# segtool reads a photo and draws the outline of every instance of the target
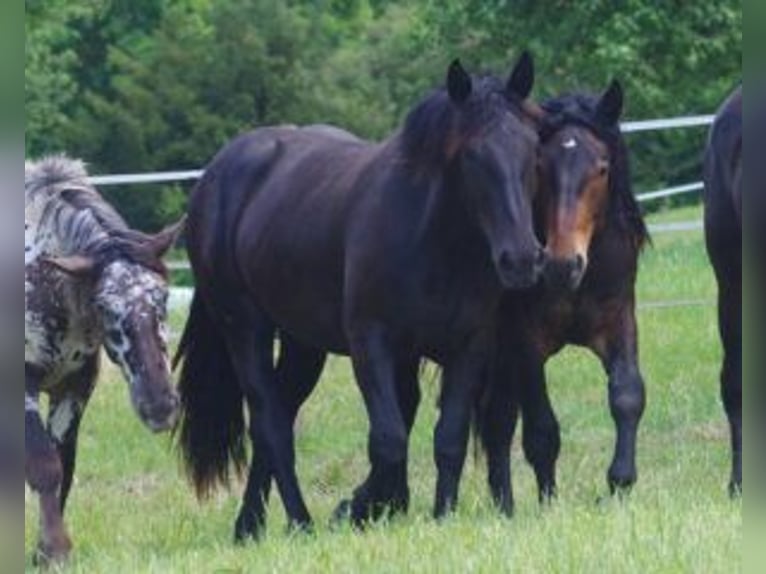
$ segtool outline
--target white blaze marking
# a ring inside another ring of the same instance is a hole
[[[34,413],[40,414],[39,413],[40,410],[38,398],[27,394],[25,394],[25,412]]]
[[[572,149],[576,148],[578,144],[577,140],[573,137],[570,137],[570,138],[566,140],[562,143],[562,147],[565,149]]]
[[[54,439],[59,442],[63,441],[73,422],[77,414],[77,404],[70,399],[67,399],[58,404],[56,409],[52,412],[49,421],[49,425],[51,433]]]

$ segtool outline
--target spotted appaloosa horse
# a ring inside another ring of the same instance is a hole
[[[722,400],[730,425],[732,453],[732,469],[730,483],[730,491],[732,495],[739,493],[742,487],[742,185],[742,151],[743,133],[742,110],[742,92],[740,86],[726,101],[719,111],[711,129],[705,157],[705,191],[704,195],[706,247],[714,269],[719,289],[719,329],[724,351],[724,359],[720,379]]]
[[[74,472],[79,423],[94,386],[99,369],[100,350],[103,344],[110,358],[120,367],[129,384],[133,404],[143,422],[154,431],[168,430],[176,421],[178,400],[171,383],[166,344],[166,302],[168,293],[166,270],[161,258],[176,239],[180,223],[152,237],[131,229],[88,183],[83,163],[60,156],[25,164],[25,416],[26,478],[29,486],[40,495],[41,534],[37,558],[44,562],[62,560],[72,548],[62,519]],[[39,399],[41,392],[50,397],[47,428],[43,421]]]

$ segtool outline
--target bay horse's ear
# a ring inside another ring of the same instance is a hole
[[[184,216],[177,222],[169,226],[150,238],[151,249],[158,258],[162,258],[175,243],[183,230],[186,222],[186,216]]]
[[[90,257],[81,255],[71,255],[73,256],[53,257],[47,257],[42,260],[53,266],[57,269],[75,278],[84,278],[92,276],[96,268],[96,264],[94,259]]]
[[[534,64],[532,56],[528,51],[524,51],[512,71],[506,86],[507,93],[523,100],[527,99],[531,93],[534,82]]]
[[[596,112],[598,118],[607,125],[613,125],[618,122],[622,113],[624,101],[624,96],[621,84],[617,80],[613,80],[601,97],[597,105]]]
[[[454,102],[459,104],[465,102],[472,92],[472,81],[470,76],[463,67],[459,59],[455,59],[450,65],[448,69],[447,80],[447,89],[450,99]]]

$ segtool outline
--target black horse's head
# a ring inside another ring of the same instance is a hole
[[[545,236],[548,260],[545,273],[545,281],[549,286],[559,289],[576,289],[584,277],[589,260],[589,251],[593,237],[606,221],[610,204],[615,204],[620,198],[614,197],[617,178],[624,178],[627,174],[622,163],[618,122],[623,108],[623,94],[619,83],[613,82],[598,99],[577,95],[558,98],[544,104],[545,116],[541,132],[540,169],[541,194],[538,200],[542,230]]]
[[[532,213],[532,202],[536,187],[536,165],[538,138],[531,115],[533,107],[527,100],[532,88],[534,77],[532,58],[526,53],[520,58],[506,83],[492,76],[470,76],[456,59],[448,69],[445,90],[426,100],[410,114],[405,129],[405,141],[409,140],[424,159],[433,165],[446,166],[446,185],[457,191],[466,211],[487,241],[500,282],[507,288],[526,288],[536,283],[543,267],[545,253],[535,237]]]

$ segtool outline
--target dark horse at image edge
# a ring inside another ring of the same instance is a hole
[[[188,249],[197,287],[178,356],[185,358],[180,381],[182,413],[179,441],[193,482],[201,496],[245,465],[243,400],[247,405],[254,453],[234,536],[239,540],[261,534],[265,519],[264,501],[274,476],[291,525],[304,528],[312,523],[296,477],[293,426],[297,411],[318,380],[327,352],[350,355],[370,422],[368,449],[371,470],[350,501],[341,505],[356,525],[408,507],[407,457],[408,437],[419,401],[418,371],[424,356],[443,366],[441,413],[435,432],[435,456],[438,475],[434,513],[440,517],[455,506],[468,440],[471,409],[493,337],[492,323],[504,288],[526,288],[537,282],[545,260],[533,229],[531,202],[535,187],[537,138],[526,99],[534,83],[531,57],[523,55],[506,83],[490,76],[469,76],[456,60],[448,69],[446,87],[429,95],[410,112],[402,129],[381,143],[368,143],[334,127],[263,127],[234,140],[215,157],[191,197],[188,224]],[[274,348],[277,333],[281,348],[275,365]]]
[[[504,295],[499,315],[497,343],[490,373],[491,383],[477,411],[477,428],[487,455],[490,488],[497,504],[510,514],[513,504],[510,480],[510,448],[520,406],[523,419],[523,450],[535,472],[541,501],[553,495],[556,487],[555,467],[560,447],[560,428],[548,396],[544,368],[546,361],[570,343],[588,348],[599,358],[608,376],[609,407],[617,429],[616,448],[607,476],[611,491],[632,485],[636,481],[635,449],[637,428],[645,405],[645,391],[638,360],[635,290],[638,258],[649,235],[631,188],[627,147],[620,132],[619,121],[623,105],[621,85],[615,82],[598,98],[578,94],[559,97],[544,103],[540,131],[540,189],[535,200],[535,219],[538,233],[545,243],[548,260],[543,282],[529,290]]]
[[[742,487],[742,185],[742,92],[740,86],[730,96],[718,112],[710,132],[705,158],[704,178],[705,234],[707,251],[714,269],[719,291],[718,296],[719,330],[724,352],[724,356],[720,379],[722,401],[730,425],[732,458],[730,485],[731,495],[740,492]]]

